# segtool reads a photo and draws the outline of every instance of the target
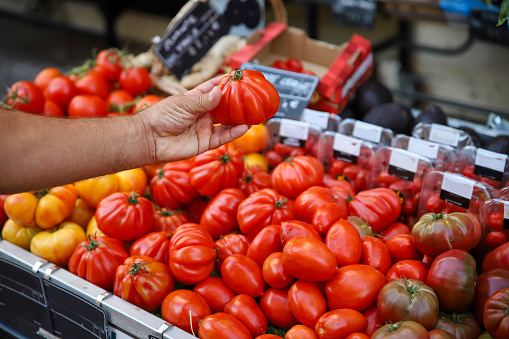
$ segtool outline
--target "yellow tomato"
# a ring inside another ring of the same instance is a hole
[[[137,168],[133,169],[119,172],[116,174],[118,179],[118,192],[126,192],[131,193],[129,192],[135,191],[141,195],[145,194],[147,186],[147,176],[145,172],[142,168]]]
[[[254,125],[242,136],[234,140],[233,144],[246,153],[260,152],[264,150],[268,144],[270,135],[267,128],[263,123],[258,125]]]
[[[90,219],[94,216],[95,210],[89,206],[83,199],[79,198],[76,201],[73,209],[66,221],[74,222],[78,224],[84,229],[86,229]]]
[[[269,165],[268,167],[268,162],[266,158],[263,154],[259,153],[255,152],[257,153],[252,153],[246,154],[243,156],[245,165],[249,167],[257,165],[261,166],[265,171],[268,171]]]
[[[29,226],[35,226],[35,213],[37,206],[38,201],[35,195],[31,192],[24,192],[22,193],[14,194],[9,196],[5,201],[4,206],[5,211],[8,217],[18,224]]]
[[[98,228],[97,223],[94,215],[90,220],[88,224],[86,229],[86,233],[87,237],[90,236],[98,237],[105,236],[107,236]]]
[[[112,174],[84,180],[75,183],[76,188],[78,192],[80,198],[84,200],[91,208],[96,208],[98,204],[101,200],[114,193],[118,191],[118,179],[116,174]]]
[[[59,266],[66,267],[71,256],[78,245],[87,238],[85,232],[81,226],[72,222],[64,222],[53,229],[37,233],[32,239],[30,246],[30,251],[34,254]]]
[[[30,250],[30,243],[33,237],[38,233],[42,231],[40,228],[31,226],[24,226],[15,222],[11,219],[8,219],[5,223],[2,229],[2,238],[28,251]]]

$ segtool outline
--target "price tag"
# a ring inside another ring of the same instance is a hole
[[[357,164],[358,158],[360,154],[361,149],[362,141],[358,139],[343,135],[339,133],[334,133],[333,150],[333,155],[335,159],[343,161],[354,164]]]
[[[275,116],[289,119],[300,120],[303,110],[307,107],[312,96],[320,79],[316,76],[287,71],[261,65],[250,63],[243,63],[240,68],[244,69],[260,71],[265,77],[278,91],[280,98],[280,106]]]
[[[301,119],[305,122],[316,125],[321,129],[324,130],[328,128],[329,122],[329,117],[330,113],[326,112],[318,111],[306,108],[305,108],[302,113]]]
[[[419,157],[414,153],[399,149],[393,149],[389,160],[389,164],[388,173],[393,175],[399,178],[409,181],[413,181],[418,167]]]
[[[474,174],[491,179],[499,181],[503,181],[502,180],[505,170],[506,165],[507,155],[494,152],[478,148],[475,161]]]
[[[375,0],[334,0],[331,6],[333,13],[334,21],[339,24],[343,24],[366,28],[371,28],[374,23],[377,11],[376,2]]]
[[[382,127],[360,121],[355,121],[352,134],[354,137],[376,143],[380,143],[383,130]]]
[[[296,147],[300,147],[304,148],[309,134],[309,124],[305,122],[287,119],[281,119],[279,134],[280,138],[280,142],[286,145]]]
[[[440,195],[440,199],[453,204],[467,209],[469,208],[475,184],[475,181],[466,178],[452,173],[445,172],[442,183]]]
[[[436,143],[412,137],[410,137],[408,143],[407,150],[414,153],[424,156],[434,161],[438,157],[439,145]]]
[[[438,124],[432,123],[430,130],[429,141],[435,142],[455,147],[457,147],[459,142],[460,136],[460,130],[450,127]]]
[[[503,218],[504,216],[503,224],[503,228],[505,229],[509,229],[509,203],[508,201],[504,201],[504,205]]]
[[[156,56],[180,79],[189,72],[191,67],[203,57],[206,53],[220,38],[228,33],[230,29],[230,25],[213,4],[202,1],[194,1],[193,5],[183,17],[169,29],[165,33],[159,42],[154,46],[153,51]]]

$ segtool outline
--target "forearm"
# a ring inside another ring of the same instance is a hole
[[[17,112],[0,110],[0,193],[9,193],[47,188],[150,164],[153,157],[153,150],[148,137],[148,131],[140,116],[132,116],[109,118],[63,119],[48,118]]]

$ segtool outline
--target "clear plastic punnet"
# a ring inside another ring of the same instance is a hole
[[[337,114],[333,114],[328,112],[319,111],[311,109],[305,108],[302,113],[300,120],[320,127],[323,132],[327,130],[332,131],[337,131],[340,123],[341,119]]]
[[[418,154],[401,149],[385,146],[376,149],[372,161],[371,180],[370,182],[371,188],[379,187],[383,187],[391,189],[397,192],[402,201],[402,217],[407,218],[417,217],[419,201],[423,178],[432,171],[432,165],[429,159]]]
[[[267,150],[273,150],[282,155],[283,157],[301,155],[311,155],[317,157],[318,152],[317,150],[320,137],[322,133],[320,127],[306,122],[283,118],[272,118],[266,121],[266,125],[270,136]]]
[[[371,175],[371,162],[374,152],[374,147],[372,143],[336,132],[329,131],[325,131],[322,135],[318,144],[318,154],[317,158],[322,162],[326,171],[335,179],[344,180],[349,181],[357,192],[369,188]]]
[[[469,146],[457,151],[449,169],[449,172],[460,173],[467,177],[483,182],[497,189],[499,189],[508,185],[509,179],[509,163],[507,160],[508,156],[506,155],[479,148],[473,146]]]
[[[342,120],[338,128],[338,132],[345,135],[354,137],[372,143],[374,147],[383,146],[390,146],[393,138],[393,134],[392,130],[385,128],[372,124],[349,118]]]
[[[483,230],[481,242],[483,253],[482,251],[483,257],[496,248],[509,240],[509,201],[502,199],[490,199],[482,203],[479,213],[479,219]]]
[[[420,122],[414,127],[412,131],[412,136],[416,138],[450,146],[456,149],[462,149],[468,146],[473,146],[473,142],[471,136],[466,132],[462,130],[447,126],[433,123],[432,124]]]
[[[401,148],[428,158],[431,162],[433,170],[438,171],[447,171],[454,158],[455,151],[453,147],[446,145],[433,142],[401,134],[397,134],[392,140],[391,146],[397,148]]]
[[[490,186],[457,173],[437,171],[430,171],[424,178],[420,195],[418,218],[425,214],[430,212],[439,213],[466,212],[477,214],[482,202],[493,198],[498,193]]]

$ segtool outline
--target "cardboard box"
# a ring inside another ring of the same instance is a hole
[[[346,105],[353,90],[361,83],[369,78],[372,74],[373,60],[371,42],[357,34],[353,35],[350,41],[337,45],[309,38],[304,30],[286,25],[279,22],[271,22],[263,31],[253,33],[247,40],[246,46],[231,55],[228,62],[232,68],[240,67],[245,61],[269,66],[278,59],[285,60],[290,57],[298,59],[302,62],[304,68],[313,72],[321,78],[317,90],[317,95],[313,100],[310,108],[316,109],[333,113],[339,113]]]

